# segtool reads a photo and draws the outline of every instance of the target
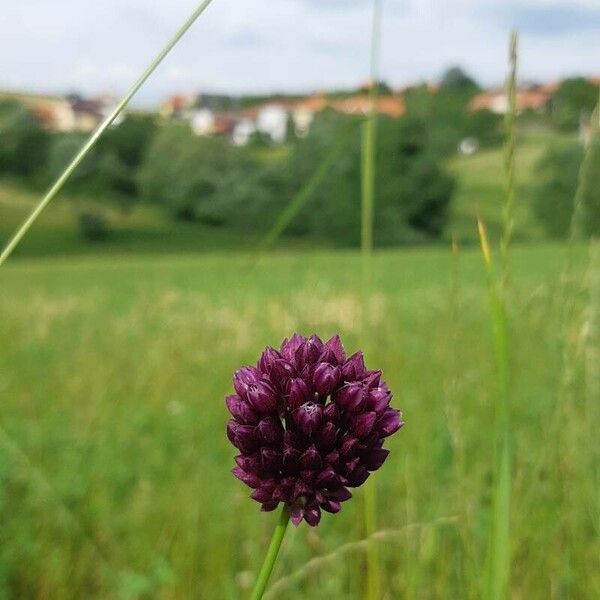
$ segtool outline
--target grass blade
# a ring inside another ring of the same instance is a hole
[[[502,284],[505,291],[509,275],[509,247],[511,242],[514,226],[515,180],[515,134],[517,79],[518,33],[514,31],[510,35],[509,54],[509,73],[506,86],[506,94],[508,102],[508,108],[505,118],[505,154],[504,158],[505,180],[505,203],[503,211],[504,227],[501,243],[502,271]]]
[[[373,0],[373,10],[371,44],[371,65],[369,99],[369,112],[363,126],[361,153],[362,160],[361,195],[361,235],[362,275],[362,327],[363,349],[367,348],[368,325],[366,321],[369,294],[372,280],[372,263],[375,187],[375,166],[377,135],[377,114],[376,107],[378,92],[378,68],[381,34],[382,0]],[[367,585],[366,596],[368,600],[378,600],[380,587],[379,572],[379,557],[378,548],[373,542],[367,546]],[[375,480],[370,480],[365,484],[364,509],[365,531],[368,538],[377,530],[377,492]]]
[[[494,411],[494,483],[491,526],[488,550],[484,598],[491,600],[500,600],[507,597],[510,567],[510,518],[511,472],[510,430],[509,385],[509,369],[507,321],[505,308],[497,284],[490,247],[486,230],[482,221],[478,218],[477,223],[486,274],[489,301],[493,330],[496,364],[499,392]]]
[[[46,207],[60,191],[73,173],[96,144],[103,134],[126,107],[134,96],[160,64],[190,28],[197,19],[210,4],[213,0],[203,0],[186,20],[179,29],[147,67],[138,79],[113,110],[92,134],[38,204],[12,237],[0,255],[0,266],[4,263]]]

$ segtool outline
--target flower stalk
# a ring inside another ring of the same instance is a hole
[[[251,599],[254,600],[261,600],[266,588],[271,575],[290,519],[290,515],[288,507],[284,504],[281,509],[278,522],[273,533],[269,547],[262,566],[255,584]]]

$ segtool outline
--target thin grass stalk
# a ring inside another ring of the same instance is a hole
[[[382,0],[373,0],[371,44],[369,104],[368,114],[363,126],[361,150],[361,244],[362,266],[362,311],[361,336],[363,340],[363,347],[368,347],[367,338],[369,330],[367,320],[369,297],[372,281],[372,261],[375,194],[377,127],[378,67],[381,37]],[[367,569],[366,596],[367,600],[377,600],[379,596],[380,582],[379,551],[375,543],[371,542],[367,548]],[[375,480],[366,481],[364,493],[364,519],[365,533],[368,538],[374,534],[377,529],[377,492]]]
[[[506,84],[506,95],[508,103],[508,108],[505,118],[505,137],[504,160],[505,182],[505,203],[503,209],[504,226],[501,241],[502,281],[503,292],[506,292],[506,287],[508,283],[510,265],[509,260],[509,249],[512,238],[514,227],[515,181],[515,155],[516,147],[515,134],[517,87],[518,41],[518,33],[514,31],[510,35],[509,52],[509,73]]]
[[[580,284],[574,275],[575,255],[576,244],[582,233],[582,225],[584,218],[585,200],[593,165],[593,154],[597,140],[600,134],[600,90],[599,100],[592,114],[590,125],[590,137],[584,153],[578,174],[577,185],[573,201],[573,209],[569,229],[565,265],[561,275],[560,298],[562,304],[560,328],[560,340],[562,355],[562,372],[560,394],[561,401],[557,409],[561,408],[560,404],[567,405],[573,400],[573,376],[577,359],[576,351],[569,337],[569,330],[576,318],[576,297],[580,288]]]
[[[128,105],[135,95],[164,59],[171,51],[204,11],[211,4],[212,0],[203,0],[191,14],[164,47],[151,62],[110,114],[105,118],[91,135],[37,205],[11,238],[0,255],[0,267],[5,262],[43,211],[61,190],[74,172],[93,148],[105,132]]]
[[[487,559],[484,597],[489,600],[502,600],[507,597],[510,571],[510,512],[511,480],[510,421],[509,392],[509,351],[506,313],[502,296],[498,287],[487,233],[483,222],[478,218],[477,223],[487,282],[488,294],[493,331],[496,367],[498,382],[498,398],[494,406],[494,480],[491,523]]]
[[[261,600],[268,584],[272,572],[286,531],[289,523],[290,518],[289,509],[285,503],[280,512],[278,521],[274,531],[272,537],[269,547],[262,566],[256,581],[251,600]]]
[[[282,577],[274,582],[264,596],[264,600],[281,598],[281,592],[310,577],[314,577],[315,572],[322,570],[332,564],[340,563],[340,559],[346,555],[357,552],[366,551],[372,542],[390,544],[413,533],[413,538],[417,538],[420,531],[432,527],[451,525],[455,525],[459,519],[458,514],[446,517],[441,517],[429,522],[411,522],[398,529],[377,530],[368,538],[342,544],[333,551],[326,554],[314,557],[296,570]]]
[[[584,217],[585,200],[585,196],[588,190],[588,186],[589,180],[593,166],[593,157],[596,140],[600,133],[600,87],[598,101],[590,119],[590,136],[586,146],[578,174],[577,185],[573,201],[573,210],[569,230],[569,252],[572,253],[572,249],[576,240],[582,233],[581,228]]]
[[[589,294],[587,322],[586,320],[587,332],[585,348],[586,410],[586,420],[588,424],[589,446],[591,450],[591,475],[593,483],[593,489],[600,490],[600,446],[597,442],[597,432],[600,425],[600,240],[591,239],[589,246],[588,292]],[[595,506],[590,506],[590,514],[596,515],[594,522],[597,536],[600,536],[600,492],[595,497]]]

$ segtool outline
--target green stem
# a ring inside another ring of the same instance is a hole
[[[509,248],[511,243],[514,226],[514,208],[516,191],[515,174],[515,154],[516,150],[515,129],[517,109],[516,105],[517,85],[518,32],[513,31],[510,38],[509,51],[509,74],[506,85],[506,94],[508,102],[508,108],[505,118],[505,136],[504,159],[505,185],[505,203],[503,208],[504,228],[501,243],[502,273],[502,292],[505,293],[508,284],[509,270]]]
[[[274,531],[266,556],[256,581],[251,600],[261,600],[274,567],[275,562],[279,552],[289,521],[289,511],[287,505],[284,504],[279,516],[279,520]]]
[[[364,349],[369,346],[367,338],[369,330],[366,318],[372,281],[372,263],[375,193],[377,132],[378,67],[381,37],[382,0],[373,0],[370,77],[369,104],[369,111],[363,126],[362,146],[361,213],[362,296],[362,312],[361,333]],[[379,560],[378,549],[371,538],[367,547],[366,594],[367,600],[377,600],[379,593]],[[368,481],[364,489],[364,522],[366,535],[370,538],[375,533],[377,525],[377,489],[374,481]]]
[[[99,139],[126,107],[145,82],[213,0],[203,0],[190,16],[149,65],[108,117],[102,122],[75,156],[56,181],[49,189],[46,194],[12,237],[0,255],[0,266],[4,263],[45,208],[60,191],[72,174],[96,144]]]

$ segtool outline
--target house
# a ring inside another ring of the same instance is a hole
[[[318,93],[296,102],[293,108],[292,115],[295,133],[299,137],[306,137],[308,134],[315,115],[324,110],[330,105],[329,101],[323,93]]]
[[[159,110],[160,115],[166,119],[177,119],[183,117],[184,113],[193,107],[195,101],[195,97],[190,95],[173,95],[162,103]]]
[[[351,115],[367,115],[371,109],[371,97],[366,93],[357,94],[343,98],[337,98],[329,97],[322,93],[317,93],[293,104],[290,114],[293,120],[296,135],[303,138],[307,135],[315,115],[329,108],[340,113]],[[405,114],[407,108],[401,95],[383,95],[377,97],[374,108],[376,113],[385,115],[391,118],[398,118]]]
[[[249,108],[242,112],[242,121],[246,122],[241,131],[250,131],[250,122],[254,124],[255,131],[268,137],[274,143],[283,143],[287,136],[288,124],[292,108],[292,104],[286,101],[273,101]]]
[[[257,130],[254,120],[247,118],[241,118],[235,125],[232,132],[232,143],[237,146],[243,146],[249,143],[250,140]]]
[[[352,115],[368,115],[371,109],[371,97],[367,94],[358,94],[332,102],[331,106],[335,110],[342,113]],[[375,102],[374,109],[377,114],[385,115],[391,118],[398,118],[404,115],[406,111],[406,107],[403,98],[398,95],[384,95],[376,97]]]
[[[533,85],[519,88],[516,93],[516,109],[519,114],[526,110],[532,110],[537,112],[541,112],[546,109],[551,99],[552,94],[558,88],[557,84],[549,84],[545,85]],[[505,88],[498,88],[482,92],[473,97],[468,106],[468,110],[472,112],[479,110],[489,110],[497,114],[507,114],[509,107],[509,103]]]
[[[73,114],[74,126],[73,130],[79,132],[88,133],[92,131],[105,119],[112,113],[116,105],[115,100],[110,96],[102,96],[94,98],[87,98],[77,95],[72,95],[66,98],[70,103]],[[112,124],[117,125],[123,121],[122,113]]]
[[[65,133],[76,132],[91,132],[114,110],[115,100],[109,96],[105,96],[89,99],[74,94],[66,97],[58,97],[41,95],[4,92],[0,94],[0,100],[13,100],[28,108],[37,118],[42,126],[50,131]],[[118,124],[124,118],[120,116],[114,123]]]
[[[197,136],[203,136],[212,135],[214,132],[216,124],[216,117],[214,112],[208,108],[201,108],[189,111],[189,120],[192,131]]]

